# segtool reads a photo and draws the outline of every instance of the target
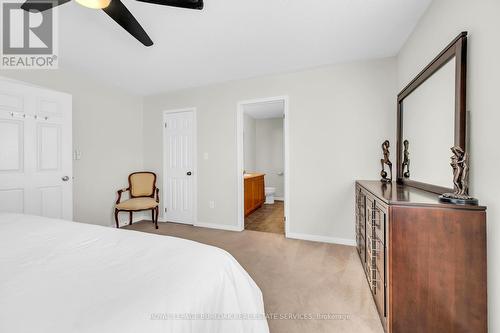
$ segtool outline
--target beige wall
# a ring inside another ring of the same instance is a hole
[[[283,118],[273,118],[269,119],[256,119],[256,171],[265,173],[265,187],[276,187],[275,197],[280,198],[284,198],[284,176],[279,174],[284,172],[284,147]]]
[[[82,151],[82,159],[73,162],[74,187],[74,217],[75,221],[104,225],[109,225],[113,224],[112,213],[117,189],[127,186],[127,174],[133,171],[142,169],[142,98],[134,96],[111,87],[105,86],[96,81],[87,79],[81,75],[61,70],[29,70],[24,71],[0,71],[0,76],[3,76],[71,94],[73,98],[73,147]]]
[[[244,128],[243,140],[244,142],[244,170],[248,172],[256,171],[256,120],[252,117],[244,113],[244,122],[243,120]]]
[[[500,152],[498,145],[500,138],[498,127],[500,123],[500,115],[498,103],[500,70],[498,34],[500,30],[500,0],[434,0],[408,41],[398,56],[398,79],[400,88],[410,81],[442,48],[463,30],[469,31],[468,50],[468,109],[470,113],[470,122],[469,149],[471,156],[471,192],[480,199],[480,203],[488,206],[488,260],[489,328],[489,332],[500,332],[500,318],[496,314],[500,306],[500,261],[500,219],[498,185],[498,177],[500,161]]]
[[[376,179],[379,173],[380,145],[383,140],[393,136],[395,123],[391,116],[395,109],[396,79],[395,58],[343,64],[294,73],[225,83],[144,97],[144,166],[161,174],[162,166],[162,111],[195,106],[198,111],[198,222],[225,226],[237,226],[236,117],[238,101],[268,97],[288,95],[290,106],[290,213],[289,220],[291,233],[318,236],[325,240],[354,242],[354,180],[362,178]],[[216,202],[215,209],[208,208],[210,199]],[[204,153],[208,153],[209,159],[203,159]]]

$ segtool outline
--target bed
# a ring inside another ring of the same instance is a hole
[[[218,248],[178,238],[144,233],[26,215],[0,213],[0,332],[48,332],[52,333],[85,332],[163,332],[236,333],[240,332],[265,333],[269,331],[265,317],[261,291],[248,274],[230,254]]]

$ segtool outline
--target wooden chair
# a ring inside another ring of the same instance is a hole
[[[118,191],[118,197],[115,208],[115,215],[116,227],[119,228],[118,213],[124,211],[129,212],[129,224],[132,225],[133,216],[133,212],[143,211],[148,210],[152,210],[152,220],[155,225],[155,228],[158,229],[159,201],[159,190],[156,186],[156,174],[152,172],[136,172],[129,175],[128,179],[129,187]],[[121,202],[121,194],[128,191],[130,192],[130,199]]]

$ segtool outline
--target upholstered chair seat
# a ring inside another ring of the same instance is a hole
[[[116,205],[116,208],[120,210],[129,211],[145,210],[152,209],[158,206],[159,205],[154,198],[145,198],[139,197],[141,198],[134,198],[127,200],[124,201],[119,204]]]
[[[118,191],[118,197],[115,208],[115,215],[116,227],[119,228],[119,223],[118,216],[119,212],[124,211],[129,213],[129,224],[132,224],[133,220],[133,212],[151,210],[153,223],[155,224],[156,229],[158,229],[159,199],[159,190],[156,186],[156,174],[151,172],[136,172],[129,175],[128,179],[129,187]],[[129,192],[130,199],[121,202],[121,196],[123,192]]]

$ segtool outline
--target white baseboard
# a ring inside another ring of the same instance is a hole
[[[163,218],[159,218],[158,221],[160,223],[172,223],[188,225],[194,225],[191,223],[185,222],[180,220],[171,218],[167,219]]]
[[[286,235],[287,238],[297,239],[318,242],[328,243],[335,244],[352,246],[356,246],[356,241],[352,239],[347,239],[332,237],[325,236],[313,235],[298,233],[294,233],[288,232]]]
[[[235,231],[239,232],[243,230],[244,229],[237,226],[229,225],[225,225],[210,223],[195,222],[192,224],[188,224],[181,222],[177,221],[174,219],[168,219],[168,220],[163,217],[159,218],[158,222],[171,223],[176,223],[180,224],[191,225],[195,227],[200,227],[214,229],[231,231]]]
[[[204,223],[198,222],[193,225],[196,227],[200,227],[214,229],[224,230],[231,231],[235,231],[239,232],[243,231],[243,228],[239,227],[240,226],[228,225],[215,224],[209,223]]]
[[[347,239],[332,237],[289,232],[286,234],[286,238],[304,240],[310,241],[327,243],[334,244],[352,246],[356,246],[356,241],[352,239]],[[245,229],[238,226],[230,225],[225,225],[209,223],[205,223],[197,222],[192,226],[214,229],[240,232]],[[134,213],[133,223],[139,222],[145,219],[145,216],[137,214],[137,217]],[[124,226],[129,224],[128,219],[124,219],[120,221],[120,227]],[[168,222],[160,218],[158,222]],[[115,223],[110,226],[115,228]]]
[[[284,201],[284,197],[275,197],[274,200],[279,201]]]

